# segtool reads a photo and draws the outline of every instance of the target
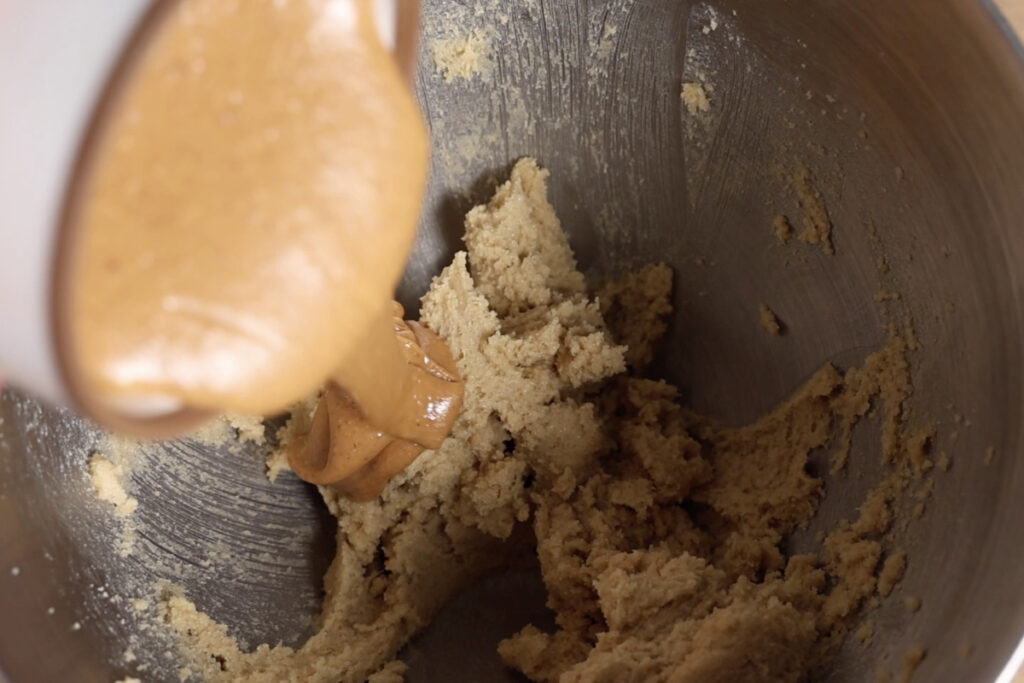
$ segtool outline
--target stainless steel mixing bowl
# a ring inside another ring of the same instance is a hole
[[[715,0],[532,0],[520,2],[434,0],[425,4],[425,48],[417,88],[435,139],[433,175],[421,233],[400,294],[411,305],[459,244],[462,213],[500,180],[512,159],[531,154],[552,170],[552,194],[584,267],[597,274],[633,263],[667,260],[677,272],[676,315],[661,369],[682,386],[688,403],[731,422],[748,420],[783,397],[823,362],[854,363],[885,340],[885,324],[911,316],[923,349],[914,355],[915,421],[937,424],[938,448],[952,455],[953,470],[939,477],[925,514],[896,539],[911,553],[908,572],[895,597],[877,609],[875,637],[865,646],[847,642],[828,680],[865,681],[915,643],[929,648],[916,681],[990,681],[1004,669],[1024,631],[1024,461],[1022,454],[1024,295],[1024,68],[1020,46],[988,5],[974,0]],[[178,680],[171,644],[143,629],[130,603],[162,578],[182,583],[198,604],[249,642],[300,642],[316,612],[320,579],[332,549],[331,524],[312,490],[287,475],[273,487],[264,480],[259,448],[215,451],[194,442],[151,445],[129,484],[141,502],[135,552],[121,559],[108,511],[95,501],[84,471],[99,433],[67,413],[45,408],[11,391],[0,401],[0,663],[11,681],[110,681],[145,664],[144,680]],[[497,640],[543,612],[543,593],[529,567],[473,587],[406,651],[412,681],[509,680],[492,651]],[[778,173],[801,159],[814,171],[835,225],[835,252],[775,245],[769,228],[774,214],[797,209]],[[435,72],[430,46],[477,29],[493,49],[489,75],[447,83]],[[811,544],[814,531],[850,514],[875,474],[877,458],[865,444],[846,475],[827,478],[828,494],[817,523],[793,545]],[[707,83],[712,112],[692,117],[679,98],[683,81]],[[764,300],[786,323],[787,334],[775,339],[758,331],[755,311]],[[922,596],[921,612],[909,615],[900,597]],[[900,291],[899,301],[876,302],[882,290]],[[129,646],[138,660],[123,663]],[[889,273],[875,266],[884,255]]]

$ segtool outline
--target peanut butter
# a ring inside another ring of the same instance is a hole
[[[329,425],[330,465],[316,469],[313,455],[297,459],[299,472],[320,483],[360,474],[357,491],[376,490],[386,477],[444,439],[461,402],[461,386],[449,352],[436,337],[417,324],[396,324],[391,298],[413,240],[427,173],[428,143],[422,119],[399,66],[379,37],[370,0],[181,0],[168,5],[158,29],[117,87],[87,164],[74,223],[65,326],[70,339],[66,363],[82,404],[116,408],[144,401],[171,409],[271,414],[308,395],[329,378],[319,425]]]
[[[291,444],[288,455],[290,466],[302,478],[317,484],[335,484],[339,491],[357,500],[375,499],[389,479],[407,466],[426,448],[437,449],[448,435],[463,403],[463,386],[450,350],[439,337],[418,322],[402,320],[403,311],[400,305],[394,303],[393,318],[394,335],[399,339],[405,365],[405,385],[399,399],[401,407],[392,412],[388,431],[382,431],[380,423],[370,423],[365,419],[359,406],[337,381],[328,381],[315,413],[310,432]]]

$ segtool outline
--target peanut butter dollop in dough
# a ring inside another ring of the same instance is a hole
[[[406,375],[407,385],[402,393],[401,408],[393,413],[404,418],[393,425],[391,433],[382,431],[365,420],[359,407],[348,393],[335,381],[328,382],[314,415],[310,432],[291,443],[288,453],[289,464],[302,479],[319,484],[335,484],[338,491],[356,500],[376,499],[390,478],[405,468],[426,448],[437,449],[448,435],[463,403],[463,386],[450,350],[438,336],[418,322],[402,320],[403,308],[395,302],[393,312],[393,327],[409,370]]]
[[[80,401],[117,408],[145,398],[187,409],[271,414],[312,393],[330,377],[322,408],[326,422],[376,434],[383,452],[370,473],[358,469],[370,462],[361,435],[345,435],[355,450],[324,467],[299,469],[322,484],[331,472],[348,478],[356,470],[373,482],[443,439],[460,406],[461,384],[444,343],[417,324],[395,325],[391,298],[413,240],[427,173],[428,143],[421,117],[400,68],[380,39],[369,0],[181,0],[171,6],[115,94],[90,156],[74,225],[67,323],[70,339],[68,361]],[[360,482],[359,492],[377,486]]]

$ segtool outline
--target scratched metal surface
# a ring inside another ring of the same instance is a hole
[[[417,89],[436,141],[433,172],[422,228],[400,295],[410,306],[459,245],[462,213],[487,194],[517,156],[534,155],[552,171],[552,194],[584,268],[596,274],[634,263],[663,259],[677,271],[676,316],[661,370],[680,384],[690,405],[733,422],[748,420],[777,401],[825,361],[851,364],[882,342],[893,311],[911,313],[924,348],[915,358],[916,416],[933,418],[947,438],[955,428],[950,414],[960,412],[973,422],[948,448],[955,468],[939,480],[927,514],[902,540],[912,559],[901,591],[924,598],[921,613],[911,618],[896,600],[878,612],[876,636],[868,646],[844,648],[829,681],[861,681],[915,642],[930,648],[917,676],[928,681],[992,680],[1024,631],[1024,526],[1017,523],[1024,483],[1021,460],[1024,233],[1024,73],[1017,53],[985,6],[968,0],[893,3],[880,0],[723,0],[711,3],[670,0],[535,0],[519,2],[425,2],[424,49]],[[143,680],[177,681],[173,644],[144,629],[129,602],[161,578],[181,583],[198,604],[248,642],[301,642],[317,609],[321,575],[332,551],[332,525],[310,488],[287,476],[274,486],[265,482],[260,449],[216,450],[195,442],[152,445],[131,474],[130,487],[139,500],[137,549],[127,558],[118,557],[115,530],[92,494],[83,463],[101,436],[88,424],[8,391],[0,403],[0,665],[13,681],[111,681],[148,664]],[[491,645],[543,611],[543,593],[530,571],[519,571],[472,588],[406,651],[412,681],[517,680],[502,670]],[[819,178],[836,226],[836,255],[776,248],[769,227],[774,214],[796,210],[776,171],[803,159]],[[491,77],[445,83],[430,60],[432,42],[483,29],[494,49]],[[869,448],[857,453],[848,477],[828,481],[829,495],[815,529],[849,514],[873,477],[876,458]],[[711,83],[712,117],[694,121],[679,101],[680,82]],[[783,341],[758,333],[755,312],[759,301],[769,301],[790,329]],[[874,296],[883,286],[898,289],[903,298],[888,316]],[[875,266],[881,248],[893,270],[884,280]],[[980,455],[990,445],[999,455],[989,467]],[[975,647],[969,661],[957,654],[965,642]],[[140,659],[131,665],[121,662],[128,646]]]

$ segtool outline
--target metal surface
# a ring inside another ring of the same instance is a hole
[[[912,422],[935,422],[939,448],[953,456],[953,470],[938,478],[927,512],[897,540],[911,553],[907,574],[896,595],[875,613],[876,635],[868,645],[846,644],[828,681],[863,681],[918,642],[929,649],[916,681],[993,680],[1024,633],[1024,442],[1024,365],[1024,73],[1018,49],[986,6],[967,0],[933,2],[729,0],[714,3],[716,29],[707,4],[672,0],[425,2],[425,49],[418,89],[435,137],[434,173],[422,231],[401,292],[410,304],[458,247],[462,212],[487,193],[515,157],[533,154],[552,170],[552,194],[583,265],[596,273],[651,259],[671,262],[677,274],[676,321],[665,347],[665,372],[682,386],[689,404],[733,422],[745,421],[776,402],[826,360],[849,365],[883,342],[887,323],[910,313],[923,350],[913,356],[916,393]],[[177,680],[177,666],[147,631],[130,638],[139,622],[128,603],[158,578],[181,581],[197,603],[250,642],[300,641],[316,608],[319,579],[331,546],[330,526],[309,489],[289,478],[272,487],[263,480],[259,453],[212,452],[198,444],[154,445],[130,482],[140,501],[136,552],[120,559],[108,514],[92,497],[83,464],[98,435],[72,418],[9,394],[0,403],[0,661],[13,681],[110,681],[146,662],[145,680]],[[409,650],[411,681],[500,680],[503,675],[489,645],[541,608],[535,580],[521,574],[493,580],[454,607]],[[800,215],[777,173],[801,159],[814,170],[834,221],[836,254],[775,244],[769,228],[776,212]],[[475,28],[487,28],[494,51],[490,78],[446,83],[433,71],[430,42]],[[849,515],[872,479],[876,454],[859,450],[847,476],[827,479],[828,495],[815,528]],[[694,121],[679,99],[681,81],[711,84],[711,117]],[[756,309],[769,302],[789,328],[781,339],[757,330]],[[521,608],[499,624],[476,598],[483,595]],[[923,597],[919,614],[906,613],[901,596]],[[899,302],[876,302],[882,289],[899,290]],[[127,667],[119,660],[129,645],[140,660]],[[875,263],[883,254],[892,270],[881,274]],[[535,605],[513,596],[525,585]],[[479,648],[459,649],[467,632]],[[991,446],[997,456],[988,466],[982,454]]]

